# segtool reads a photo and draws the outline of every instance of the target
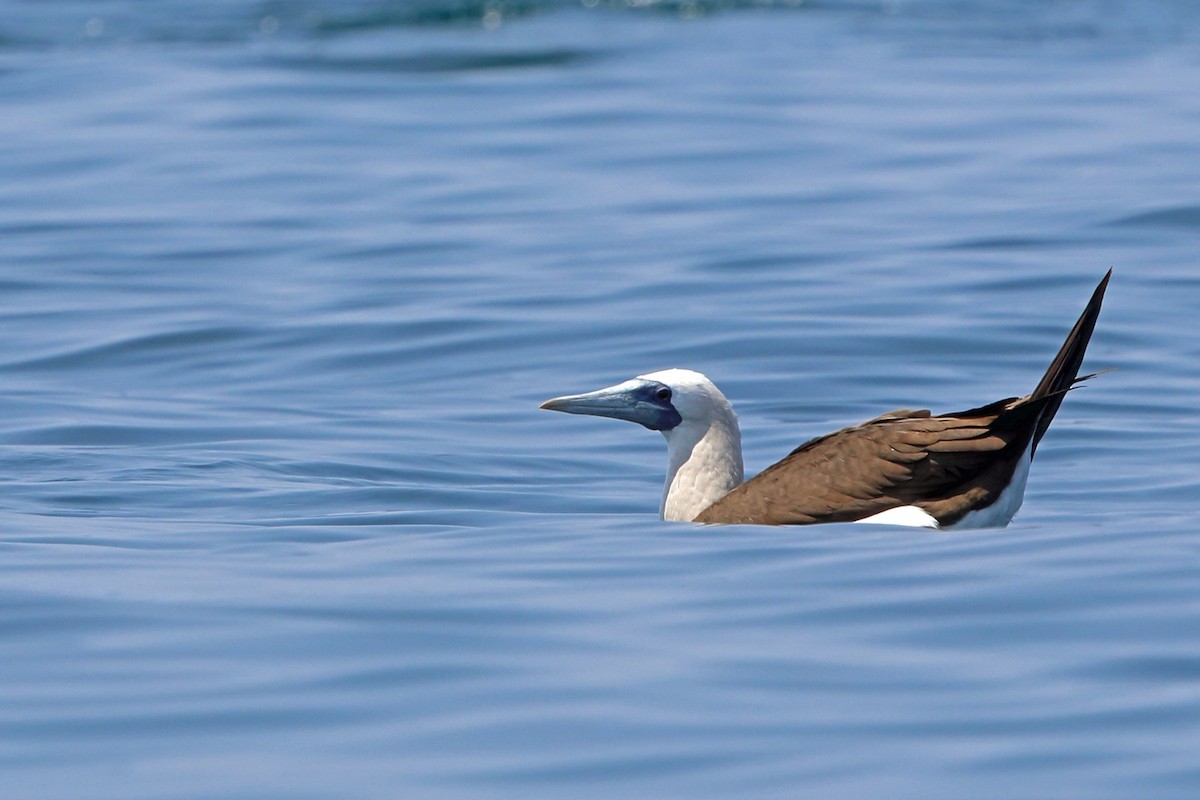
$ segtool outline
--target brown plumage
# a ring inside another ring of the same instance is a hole
[[[900,506],[916,506],[932,516],[943,527],[960,522],[968,513],[990,507],[1010,483],[1028,448],[1031,456],[1052,421],[1064,397],[1075,384],[1092,376],[1077,377],[1112,270],[1100,282],[1081,316],[1034,391],[1027,396],[1007,399],[966,411],[935,416],[928,411],[896,410],[857,425],[811,440],[765,471],[736,487],[699,513],[694,521],[706,523],[797,524],[854,521]]]

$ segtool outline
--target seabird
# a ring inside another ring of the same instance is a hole
[[[668,468],[660,511],[662,520],[708,523],[781,525],[844,522],[874,522],[937,528],[1005,527],[1021,506],[1031,460],[1068,390],[1094,375],[1077,377],[1111,274],[1109,269],[1036,388],[1026,396],[1005,399],[965,411],[934,416],[927,410],[898,409],[809,441],[755,477],[744,482],[740,432],[734,411],[723,393],[704,375],[687,369],[670,369],[646,374],[598,391],[549,399],[540,408],[631,421],[662,433],[668,444]]]

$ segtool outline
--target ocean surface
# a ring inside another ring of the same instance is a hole
[[[1188,0],[818,1],[319,0],[11,1],[0,9],[0,795],[17,800],[263,800],[547,798],[1021,798],[1200,798],[1200,7]],[[539,412],[538,402],[674,365],[707,372],[738,408],[750,474],[811,437],[900,406],[950,411],[1030,391],[1108,267],[1116,270],[1084,369],[1108,371],[1068,397],[1034,464],[1024,507],[1008,529],[953,533],[850,525],[783,529],[665,524],[656,519],[666,456],[661,436],[624,423]]]

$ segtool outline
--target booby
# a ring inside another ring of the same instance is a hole
[[[726,396],[703,374],[685,369],[668,369],[643,375],[595,392],[553,398],[541,404],[542,409],[628,420],[662,433],[668,445],[668,467],[660,510],[662,520],[708,523],[780,525],[849,522],[887,523],[935,528],[1004,527],[1022,505],[1030,463],[1068,390],[1094,375],[1077,377],[1112,273],[1108,270],[1041,380],[1029,395],[1004,399],[962,412],[933,415],[927,410],[900,409],[808,441],[755,477],[744,482],[739,422]]]

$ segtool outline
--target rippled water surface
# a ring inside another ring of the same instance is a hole
[[[0,756],[6,798],[81,798],[1183,798],[1200,793],[1200,455],[1200,14],[1191,2],[647,2],[169,2],[12,2],[0,7]],[[664,458],[661,437],[626,424],[538,412],[538,401],[675,365],[706,371],[737,405],[752,473],[809,437],[901,405],[951,410],[1029,391],[1107,267],[1116,271],[1086,367],[1111,370],[1069,397],[1037,456],[1024,508],[1007,530],[953,533],[836,525],[796,529],[700,528],[657,521]]]

